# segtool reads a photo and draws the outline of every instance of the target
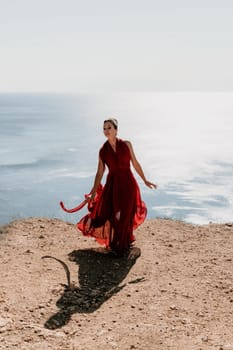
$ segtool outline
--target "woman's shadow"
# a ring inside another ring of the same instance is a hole
[[[119,285],[125,278],[141,253],[139,248],[133,247],[127,255],[117,259],[113,254],[101,248],[97,249],[85,249],[74,251],[69,254],[69,260],[73,261],[79,266],[78,275],[79,287],[66,287],[62,295],[56,303],[56,304],[60,310],[49,318],[45,323],[45,327],[49,329],[55,329],[64,326],[70,319],[73,313],[91,313],[98,309],[101,305],[113,295],[119,292],[127,284]],[[142,282],[143,278],[139,278],[128,283]]]

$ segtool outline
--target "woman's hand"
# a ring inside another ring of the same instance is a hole
[[[156,190],[157,186],[157,185],[147,180],[144,181],[144,182],[146,186],[152,189],[153,188],[155,188]]]

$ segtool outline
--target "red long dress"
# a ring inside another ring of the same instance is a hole
[[[109,171],[107,177],[104,187],[100,186],[97,192],[97,195],[94,201],[88,204],[89,213],[78,222],[77,227],[84,235],[93,237],[100,243],[111,249],[118,254],[122,254],[127,251],[131,244],[135,239],[133,232],[145,219],[147,212],[145,204],[141,199],[140,191],[137,183],[130,169],[130,161],[131,157],[129,148],[124,140],[117,139],[115,152],[108,141],[105,142],[99,152],[100,157],[104,164],[107,165]]]

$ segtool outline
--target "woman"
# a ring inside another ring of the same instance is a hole
[[[115,254],[120,256],[129,250],[131,244],[135,239],[133,233],[133,229],[137,228],[145,219],[147,212],[145,204],[141,199],[139,187],[130,169],[130,160],[138,174],[149,188],[156,188],[157,186],[146,179],[142,169],[136,158],[131,143],[117,138],[118,123],[116,119],[111,118],[104,121],[103,130],[107,140],[100,149],[98,167],[95,178],[93,187],[87,199],[89,212],[86,216],[81,219],[77,226],[84,235],[93,237],[100,243],[111,249]],[[106,184],[102,188],[101,181],[107,165],[109,171],[106,180]]]

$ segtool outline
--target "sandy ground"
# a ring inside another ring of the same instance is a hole
[[[233,350],[233,228],[232,224],[196,226],[176,221],[160,219],[146,222],[136,231],[137,242],[128,257],[120,258],[114,257],[95,243],[93,239],[83,237],[76,229],[74,225],[55,219],[30,218],[25,220],[14,221],[8,225],[0,227],[0,255],[1,277],[0,300],[0,349],[65,350],[91,350],[95,349],[112,350],[140,349],[157,350],[177,349],[184,350],[194,349],[201,350]],[[62,262],[49,258],[41,258],[45,256],[52,256]]]

